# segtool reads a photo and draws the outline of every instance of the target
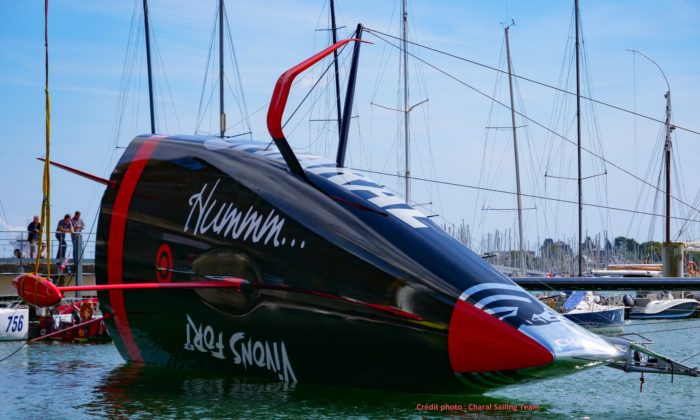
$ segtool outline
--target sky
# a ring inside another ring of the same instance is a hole
[[[50,2],[49,25],[52,159],[107,178],[130,139],[149,130],[141,1],[62,0]],[[664,119],[666,85],[658,67],[627,49],[639,50],[659,64],[671,86],[674,124],[700,132],[697,109],[700,102],[700,4],[696,1],[580,1],[584,56],[582,88],[585,95],[658,120]],[[484,127],[511,127],[510,111],[475,90],[508,104],[508,84],[503,74],[412,45],[409,52],[440,70],[409,57],[410,105],[429,99],[410,113],[410,167],[414,177],[515,192],[512,132]],[[411,0],[409,4],[409,38],[419,44],[504,70],[504,22],[516,21],[509,34],[515,74],[573,91],[572,1],[536,0],[526,2]],[[23,229],[40,210],[42,166],[35,158],[44,155],[44,90],[43,1],[0,3],[0,123],[3,132],[0,153],[0,230]],[[254,140],[269,141],[264,119],[274,84],[281,73],[329,44],[328,4],[323,0],[227,1],[226,10],[239,71],[236,75],[227,51],[227,115],[231,134],[248,132],[248,119]],[[208,58],[217,1],[151,0],[149,8],[154,47],[157,132],[171,134],[214,133],[218,130],[212,64]],[[583,153],[584,203],[662,214],[662,200],[654,204],[655,190],[639,180],[657,185],[663,141],[663,124],[583,100],[583,146],[608,161]],[[400,51],[368,32],[362,47],[347,166],[395,175],[404,171],[403,114],[380,107],[401,108]],[[575,97],[517,79],[516,109],[523,115],[516,118],[523,194],[576,201],[576,182],[560,178],[576,177],[576,147],[537,125],[541,125],[576,143]],[[515,196],[413,180],[411,201],[440,224],[469,224],[475,250],[484,250],[482,239],[498,230],[515,240]],[[700,208],[697,164],[700,153],[700,135],[679,129],[674,131],[674,195],[692,207],[675,202],[672,214],[695,221],[673,221],[674,238],[700,241],[700,215],[690,207]],[[337,132],[333,117],[333,84],[326,76],[284,129],[291,144],[300,150],[333,157]],[[577,205],[524,197],[524,239],[531,250],[545,238],[568,239],[576,237]],[[66,213],[81,210],[89,232],[94,229],[103,186],[53,168],[51,173],[53,225]],[[662,240],[662,218],[585,206],[583,227],[587,235],[628,236],[641,241]],[[337,0],[340,37],[348,37],[359,22],[376,31],[399,35],[400,1]],[[286,115],[303,98],[329,61],[313,68],[294,87]],[[398,177],[368,173],[370,177],[403,195],[404,184]],[[341,57],[343,80],[349,64],[347,50]],[[240,77],[246,108],[236,86]]]

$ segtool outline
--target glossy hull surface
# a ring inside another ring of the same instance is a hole
[[[301,157],[309,182],[291,175],[277,151],[264,143],[230,142],[215,138],[153,136],[134,139],[110,178],[116,186],[106,190],[102,201],[96,249],[97,284],[203,281],[231,277],[247,279],[245,289],[151,290],[98,292],[102,309],[112,317],[106,322],[117,347],[126,360],[154,365],[243,375],[290,382],[309,382],[419,390],[468,389],[479,390],[569,373],[573,366],[584,365],[577,357],[605,361],[618,353],[604,341],[566,321],[495,270],[393,194],[356,173],[315,157]]]

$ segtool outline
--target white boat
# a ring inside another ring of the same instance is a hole
[[[694,299],[682,298],[675,298],[671,293],[661,293],[656,296],[648,295],[647,298],[635,299],[635,307],[632,308],[629,314],[629,319],[651,319],[674,318],[687,318],[696,314],[700,308],[700,302]]]
[[[14,302],[1,307],[0,308],[0,341],[22,341],[27,340],[29,328],[29,308],[19,302]]]
[[[601,328],[618,327],[622,325],[624,321],[624,312],[625,308],[623,306],[609,305],[601,301],[600,296],[596,295],[589,291],[585,292],[579,291],[573,293],[561,307],[566,311],[563,315],[567,318],[580,325],[587,328]]]

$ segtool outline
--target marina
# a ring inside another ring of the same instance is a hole
[[[697,54],[680,63],[642,33],[616,33],[607,22],[613,15],[641,25],[657,25],[636,9],[573,0],[564,7],[471,5],[395,0],[393,6],[323,0],[317,5],[300,1],[294,10],[222,0],[204,6],[144,0],[97,10],[79,2],[50,6],[46,0],[42,9],[5,5],[8,13],[37,25],[24,25],[7,38],[26,44],[26,56],[13,52],[14,66],[0,66],[0,86],[13,93],[38,84],[38,73],[21,81],[14,68],[25,62],[42,71],[42,95],[28,108],[0,103],[0,111],[29,122],[30,139],[9,145],[0,166],[9,173],[22,161],[23,175],[0,190],[0,385],[13,389],[1,396],[8,418],[50,417],[400,417],[689,418],[700,408],[700,193],[691,158],[698,154],[693,63]],[[697,4],[666,10],[651,2],[639,10],[687,19],[700,14]],[[105,66],[93,69],[74,58],[81,45],[97,47],[83,57]],[[29,416],[21,407],[35,395],[46,395],[45,404]],[[692,35],[675,33],[677,51],[693,51]],[[104,126],[106,102],[115,105],[111,133]],[[65,81],[79,73],[92,74],[69,88]],[[91,100],[99,111],[92,120],[83,108]],[[44,31],[40,58],[35,44],[39,28]],[[616,62],[622,55],[632,62],[625,72]],[[93,23],[105,29],[88,43]],[[79,31],[66,30],[66,22],[84,22]],[[482,13],[498,24],[492,28],[477,19]],[[455,16],[475,18],[471,27]]]
[[[694,378],[676,377],[672,383],[669,377],[647,377],[642,394],[639,393],[639,375],[627,374],[621,378],[613,369],[597,369],[543,383],[509,388],[479,396],[397,392],[316,386],[302,383],[291,386],[280,383],[262,383],[235,377],[185,374],[170,369],[142,368],[126,365],[112,344],[72,346],[58,343],[46,344],[39,343],[29,352],[20,353],[3,364],[4,373],[0,378],[0,384],[5,390],[4,401],[18,402],[4,407],[4,415],[10,418],[25,418],[41,415],[63,418],[75,417],[118,418],[164,417],[189,418],[351,417],[360,413],[369,418],[403,418],[493,416],[497,418],[520,418],[525,414],[548,419],[571,418],[622,418],[641,417],[685,420],[693,417],[700,394]],[[700,342],[700,320],[694,319],[667,326],[646,321],[627,328],[628,332],[683,328],[683,331],[669,331],[657,336],[664,344],[658,349],[665,352],[674,351],[684,342]],[[42,402],[29,417],[22,407],[22,402],[29,400],[27,395],[42,395]],[[0,343],[0,353],[5,354],[16,348],[17,343]],[[519,409],[521,404],[539,407],[527,413]],[[693,355],[684,350],[678,355],[685,358]],[[49,380],[51,384],[49,393],[46,384]]]

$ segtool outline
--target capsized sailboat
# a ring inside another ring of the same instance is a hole
[[[603,338],[578,326],[553,311],[481,259],[392,192],[337,161],[293,152],[283,133],[281,119],[292,82],[297,75],[353,39],[344,39],[283,73],[275,88],[266,123],[275,144],[214,137],[146,135],[133,139],[112,174],[101,203],[96,251],[97,290],[108,328],[121,355],[130,362],[239,375],[289,382],[310,382],[413,390],[482,392],[487,389],[570,374],[592,366],[615,364],[633,372],[643,369],[628,357],[632,350],[644,353],[644,348],[627,340]],[[33,274],[16,278],[17,293],[31,303],[46,305],[60,301],[63,290]],[[643,366],[644,371],[699,376],[699,370],[668,360],[666,366]],[[354,46],[353,66],[359,57],[359,43]]]

